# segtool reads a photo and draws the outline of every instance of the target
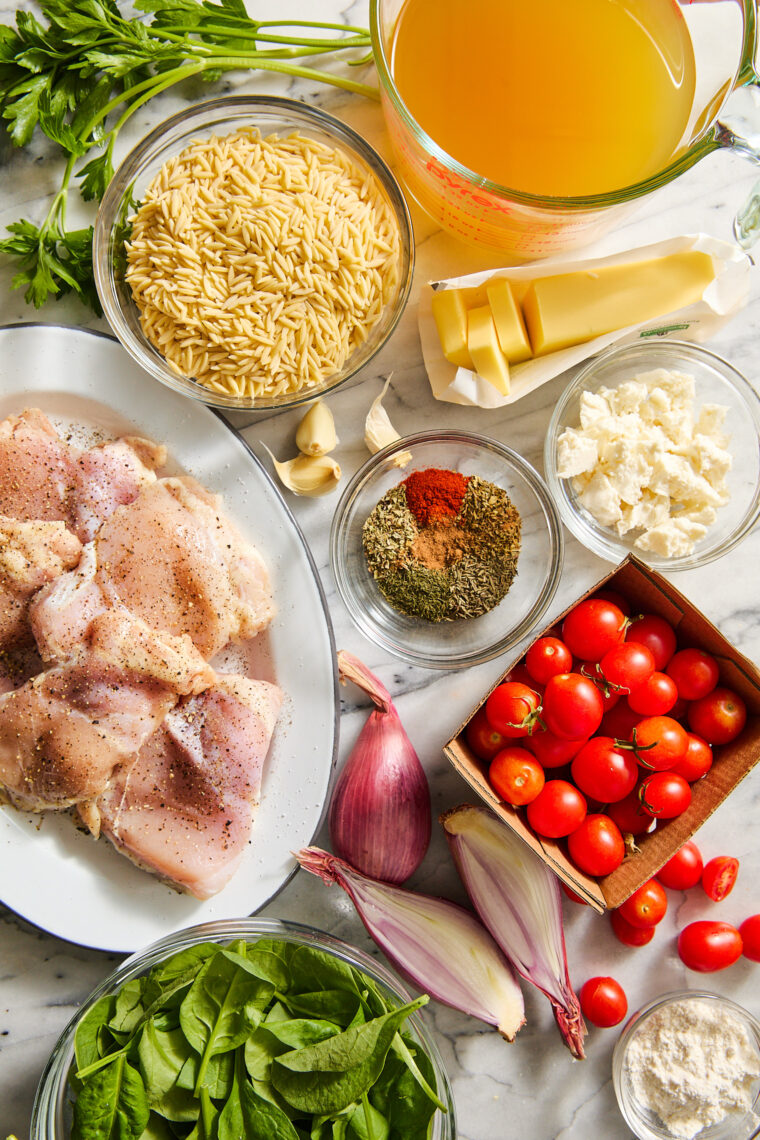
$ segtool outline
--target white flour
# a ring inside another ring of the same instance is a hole
[[[638,1102],[655,1112],[675,1137],[690,1140],[704,1128],[723,1120],[732,1113],[744,1114],[752,1108],[754,1099],[752,1086],[760,1075],[760,1056],[753,1038],[739,1017],[709,1001],[685,1000],[674,1002],[652,1013],[628,1047],[627,1065],[632,1091]]]

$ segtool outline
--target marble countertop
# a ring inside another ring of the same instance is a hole
[[[611,1056],[618,1030],[589,1030],[586,1062],[573,1064],[556,1031],[548,1002],[525,986],[527,1024],[512,1046],[475,1020],[433,1003],[428,1014],[453,1086],[460,1135],[470,1140],[489,1140],[514,1135],[539,1140],[579,1140],[593,1134],[620,1140],[630,1135],[617,1110],[611,1079]],[[460,245],[414,210],[417,260],[413,298],[396,333],[358,380],[329,398],[340,438],[337,457],[348,479],[367,457],[362,439],[365,414],[389,373],[394,373],[385,404],[394,425],[404,433],[432,427],[456,427],[491,436],[516,449],[539,469],[547,420],[567,378],[559,378],[501,412],[464,408],[433,401],[422,361],[416,322],[415,292],[428,279],[499,265],[499,257]],[[666,991],[704,986],[729,996],[760,1015],[759,969],[744,960],[726,972],[706,977],[687,972],[675,953],[675,934],[688,921],[708,915],[736,922],[759,909],[760,850],[755,831],[760,803],[760,767],[699,831],[699,844],[706,856],[727,853],[740,857],[742,868],[736,889],[717,911],[697,892],[670,895],[670,909],[650,946],[634,950],[623,947],[612,935],[607,920],[569,902],[566,907],[566,934],[571,974],[577,989],[590,975],[612,974],[625,986],[631,1010]],[[0,1135],[26,1136],[39,1075],[60,1031],[89,991],[114,967],[118,957],[56,940],[0,907]],[[357,654],[388,686],[432,784],[434,814],[473,796],[442,755],[442,746],[514,654],[462,672],[445,673],[409,666],[381,651],[358,634],[335,590],[328,559],[328,533],[336,499],[298,500],[289,500],[312,550],[328,599],[337,645]],[[753,168],[734,155],[718,152],[644,204],[627,223],[592,249],[602,254],[697,230],[730,240],[732,217],[755,181]],[[673,582],[750,658],[760,661],[760,621],[757,567],[760,562],[760,532],[757,528],[736,550],[705,568],[673,575]],[[60,173],[61,160],[39,139],[23,152],[14,152],[3,135],[0,141],[0,227],[22,216],[41,219]],[[346,896],[299,873],[262,914],[314,924],[367,949],[372,945]],[[390,160],[379,106],[359,97],[266,75],[229,79],[219,89],[291,94],[324,107],[354,126]],[[753,269],[751,302],[710,342],[760,389],[760,289]],[[4,260],[0,264],[0,325],[38,320],[56,324],[107,327],[69,298],[34,313],[10,287],[12,270]],[[564,575],[547,617],[558,613],[611,568],[567,535]],[[267,465],[262,443],[280,457],[293,452],[298,411],[269,417],[231,416]],[[426,859],[410,885],[461,900],[462,890],[437,828]],[[146,106],[120,141],[120,155],[159,119],[209,92],[192,89],[162,97],[158,106]],[[291,0],[288,15],[363,23],[368,17],[363,1],[350,6],[338,0]],[[367,714],[353,688],[342,693],[340,760],[348,755]],[[256,10],[281,14],[281,0],[269,0]],[[13,5],[0,2],[0,20],[11,22]],[[23,866],[1,871],[23,876]]]

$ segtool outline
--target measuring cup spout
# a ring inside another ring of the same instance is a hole
[[[753,70],[745,81],[745,85],[731,96],[730,106],[715,125],[714,137],[718,146],[731,149],[756,164],[760,164],[760,78]],[[749,196],[737,212],[733,225],[735,239],[742,248],[749,249],[760,239],[760,181],[754,185]]]

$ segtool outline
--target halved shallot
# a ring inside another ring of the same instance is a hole
[[[549,998],[561,1035],[574,1057],[584,1059],[583,1038],[586,1032],[579,1001],[569,981],[558,879],[521,839],[486,808],[465,804],[443,813],[441,819],[454,861],[475,909],[501,949],[520,975],[540,989]]]
[[[317,847],[308,847],[295,854],[303,868],[322,878],[327,884],[336,883],[347,892],[370,935],[396,968],[415,985],[439,1001],[494,1026],[506,1040],[512,1041],[525,1020],[522,994],[511,967],[485,928],[474,914],[450,901],[417,893],[364,876],[342,860]]]

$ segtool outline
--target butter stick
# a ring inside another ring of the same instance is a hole
[[[659,258],[542,278],[532,282],[522,302],[523,312],[534,356],[542,355],[585,342],[604,334],[664,316],[699,300],[715,274],[712,257],[700,251],[690,250]]]
[[[508,363],[500,347],[494,322],[489,305],[471,309],[468,315],[468,349],[475,371],[494,386],[502,395],[509,395],[510,388]]]
[[[434,292],[432,299],[432,310],[443,352],[445,358],[455,365],[471,369],[473,365],[467,345],[467,313],[462,291],[457,289],[447,289]]]
[[[497,279],[487,285],[487,297],[501,349],[510,364],[515,364],[530,358],[532,352],[522,313],[516,301],[512,287],[506,279]]]

